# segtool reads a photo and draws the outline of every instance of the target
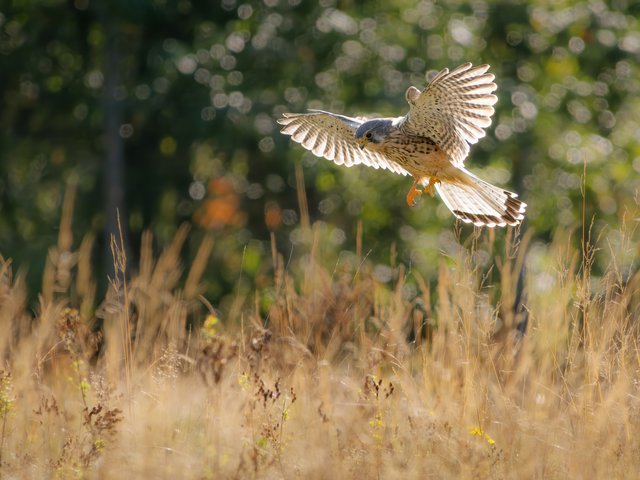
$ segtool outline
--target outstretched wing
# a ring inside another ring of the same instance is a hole
[[[405,95],[410,107],[402,128],[409,133],[430,138],[436,142],[440,148],[448,154],[454,164],[462,165],[469,152],[469,145],[474,144],[485,135],[484,129],[491,124],[491,116],[494,112],[493,106],[497,101],[497,97],[491,93],[498,87],[493,83],[494,75],[487,72],[489,65],[482,65],[473,67],[471,63],[466,63],[451,71],[445,69],[438,73],[424,91],[420,92],[416,87],[409,87]]]
[[[339,165],[351,166],[361,164],[372,167],[376,169],[383,168],[399,174],[408,175],[407,171],[395,162],[380,154],[367,149],[361,150],[355,139],[355,131],[366,119],[349,117],[319,110],[310,110],[310,113],[302,114],[286,113],[276,121],[283,126],[281,132],[291,136],[293,140],[299,143],[318,157],[323,157]]]

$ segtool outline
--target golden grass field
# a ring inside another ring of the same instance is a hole
[[[390,264],[392,280],[384,283],[360,251],[327,266],[315,225],[308,232],[308,253],[286,266],[274,241],[268,286],[237,294],[225,311],[215,311],[202,296],[202,274],[217,239],[206,236],[192,265],[180,265],[180,251],[189,231],[183,227],[167,249],[154,255],[151,234],[144,235],[138,265],[129,265],[114,238],[114,265],[127,272],[126,281],[113,280],[106,299],[96,299],[89,259],[92,239],[87,238],[75,249],[68,215],[62,221],[59,243],[50,250],[37,309],[29,309],[24,278],[5,256],[0,263],[0,474],[1,478],[513,478],[633,478],[640,469],[640,418],[639,273],[624,273],[637,251],[635,231],[608,232],[576,251],[568,233],[559,232],[549,244],[531,242],[531,236],[509,231],[506,247],[499,249],[487,230],[474,232],[461,241],[456,254],[443,255],[436,281],[428,282],[405,266]],[[514,307],[519,272],[525,259],[527,264],[523,305]],[[610,264],[604,276],[591,276],[591,264],[602,257]],[[529,322],[523,336],[516,327],[527,317]],[[409,282],[418,295],[406,297]]]

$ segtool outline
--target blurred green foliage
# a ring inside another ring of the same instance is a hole
[[[201,227],[192,234],[193,245],[207,230],[216,233],[216,245],[208,279],[209,296],[218,301],[241,281],[258,282],[269,270],[271,230],[282,253],[296,256],[304,242],[296,183],[296,163],[302,165],[311,222],[317,222],[324,249],[335,258],[356,248],[356,225],[362,221],[364,252],[374,261],[389,261],[390,252],[428,277],[435,274],[438,257],[454,243],[453,218],[439,200],[426,198],[412,210],[403,201],[411,181],[391,174],[362,168],[345,169],[311,155],[279,133],[275,120],[281,113],[317,108],[353,115],[377,113],[390,116],[405,114],[404,92],[408,85],[425,86],[425,73],[467,62],[491,64],[498,86],[499,104],[487,137],[472,149],[469,167],[487,180],[515,190],[529,205],[526,222],[543,242],[559,227],[577,229],[582,223],[583,173],[586,164],[585,215],[599,227],[616,228],[635,200],[640,170],[640,2],[627,0],[601,1],[437,1],[253,0],[113,0],[106,2],[86,0],[7,0],[0,9],[0,139],[0,253],[29,268],[31,281],[38,283],[47,249],[56,241],[63,192],[70,182],[78,187],[78,201],[73,219],[77,240],[89,230],[100,234],[104,226],[105,104],[113,101],[121,111],[120,137],[125,157],[126,224],[134,247],[143,229],[152,228],[160,245],[168,242],[181,222],[193,221]],[[114,98],[104,97],[105,53],[109,32],[115,32],[119,81]]]

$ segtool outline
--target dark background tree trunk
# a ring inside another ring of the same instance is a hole
[[[105,272],[115,275],[119,272],[114,271],[114,260],[111,248],[111,240],[114,236],[118,244],[122,234],[124,253],[128,252],[128,241],[127,216],[125,206],[125,163],[123,137],[119,134],[122,123],[122,102],[118,97],[118,90],[120,83],[120,64],[118,27],[116,21],[109,13],[107,9],[101,9],[100,14],[106,33],[104,64],[104,88],[105,136],[104,180],[103,187],[104,192],[105,226],[104,259]],[[121,219],[118,225],[118,213]]]

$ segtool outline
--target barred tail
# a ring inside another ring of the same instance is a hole
[[[490,227],[521,224],[527,205],[516,198],[518,195],[487,183],[464,169],[459,169],[460,178],[453,181],[444,181],[436,184],[436,188],[443,201],[456,217],[467,223],[472,223],[477,226],[485,226]]]

